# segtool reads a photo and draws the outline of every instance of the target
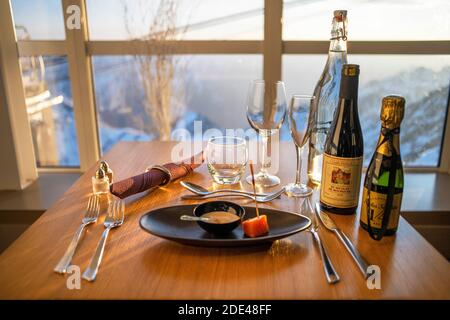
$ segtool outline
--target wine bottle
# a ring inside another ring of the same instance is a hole
[[[351,64],[344,64],[342,70],[339,97],[340,98],[326,142],[323,157],[321,188],[320,198],[321,208],[326,211],[338,214],[354,214],[358,205],[363,157],[363,138],[359,119],[357,102],[358,96],[359,65]]]
[[[313,102],[311,108],[309,140],[308,171],[308,176],[311,182],[320,185],[321,179],[323,155],[326,139],[329,132],[335,111],[339,101],[339,90],[342,66],[347,63],[347,10],[335,10],[333,18],[329,50],[326,65],[314,89],[314,95],[316,98]]]
[[[383,98],[381,110],[381,131],[377,146],[372,158],[365,177],[360,218],[360,223],[363,229],[367,230],[373,239],[379,240],[383,237],[395,234],[398,226],[403,190],[403,169],[400,151],[399,141],[400,125],[404,115],[405,99],[400,96],[391,95]]]

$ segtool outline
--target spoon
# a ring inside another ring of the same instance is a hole
[[[187,221],[197,221],[210,222],[211,219],[207,217],[199,217],[187,215],[182,215],[181,217],[180,215],[180,220]]]
[[[192,192],[198,195],[203,196],[211,195],[213,194],[226,192],[228,193],[245,194],[253,196],[253,192],[249,192],[241,190],[227,189],[222,189],[218,190],[210,191],[203,187],[194,183],[182,181],[181,180],[180,184],[187,189]],[[257,196],[265,196],[268,194],[257,194]]]
[[[241,197],[248,198],[254,200],[258,202],[268,202],[273,200],[277,198],[283,193],[285,192],[285,188],[284,187],[277,192],[270,194],[269,194],[262,196],[255,196],[247,194],[233,193],[227,193],[216,195],[208,195],[204,196],[196,195],[185,195],[181,196],[181,199],[186,200],[200,200],[212,198],[227,197]]]

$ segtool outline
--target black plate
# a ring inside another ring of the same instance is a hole
[[[230,233],[224,236],[216,236],[207,232],[198,226],[196,222],[180,221],[180,216],[186,214],[191,216],[195,205],[181,205],[176,206],[161,208],[151,211],[141,217],[140,222],[140,226],[146,231],[154,235],[170,240],[189,245],[215,247],[228,247],[257,245],[274,241],[291,235],[304,230],[309,227],[311,222],[309,218],[298,214],[271,209],[260,208],[260,214],[267,215],[270,230],[268,234],[262,237],[252,238],[245,237],[241,226],[239,226]],[[251,218],[255,216],[255,207],[244,207],[246,212],[245,219]]]

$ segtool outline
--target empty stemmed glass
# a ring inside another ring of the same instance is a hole
[[[261,167],[259,172],[255,176],[255,182],[258,187],[270,187],[280,184],[280,179],[276,176],[268,173],[271,163],[268,159],[267,153],[269,145],[269,141],[274,134],[278,132],[284,120],[286,112],[286,100],[285,87],[283,81],[275,81],[275,82],[260,80],[255,80],[250,83],[247,104],[247,118],[249,123],[258,133],[262,142],[262,146]],[[251,184],[253,179],[249,175],[246,180]]]
[[[286,192],[289,196],[300,197],[304,197],[309,195],[312,193],[312,189],[304,184],[301,183],[301,167],[302,161],[301,154],[302,148],[306,143],[308,136],[308,126],[310,111],[310,107],[315,98],[314,96],[304,95],[293,95],[288,112],[288,120],[290,132],[295,144],[297,159],[297,165],[296,178],[294,183],[291,183],[286,186]]]

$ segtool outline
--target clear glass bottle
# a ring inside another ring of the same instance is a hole
[[[347,10],[335,10],[332,25],[330,44],[328,58],[323,72],[316,86],[313,94],[316,98],[312,105],[309,127],[309,145],[308,168],[308,174],[310,181],[316,184],[320,184],[321,180],[323,155],[327,135],[330,129],[334,113],[339,101],[339,94],[342,66],[347,63]]]
[[[93,193],[97,195],[106,194],[108,194],[110,189],[109,180],[104,171],[101,167],[96,172],[94,176],[92,177],[92,181]]]

